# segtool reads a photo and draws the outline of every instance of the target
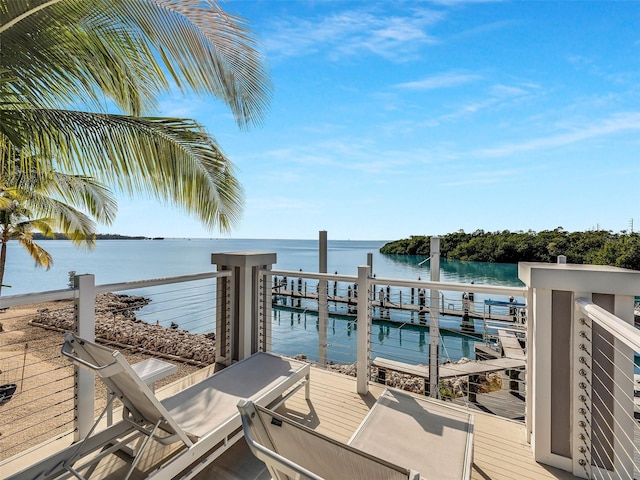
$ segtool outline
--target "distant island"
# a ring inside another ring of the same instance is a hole
[[[148,240],[153,238],[141,236],[128,236],[116,234],[96,234],[94,238],[97,240]],[[55,233],[53,237],[45,236],[41,233],[35,232],[33,235],[33,239],[37,241],[46,240],[67,240],[69,239],[60,233]],[[164,237],[154,237],[153,240],[160,240],[164,239]]]
[[[518,232],[503,231],[499,232],[487,232],[480,230],[467,234],[463,230],[441,236],[440,244],[441,256],[445,258],[469,261],[504,263],[515,263],[523,261],[555,263],[558,255],[566,255],[568,263],[608,265],[640,270],[640,234],[632,232],[614,233],[610,231],[598,230],[579,232],[569,232],[558,226],[555,230]],[[384,254],[395,255],[414,255],[426,257],[430,255],[430,236],[410,236],[412,237],[387,243],[379,251]]]

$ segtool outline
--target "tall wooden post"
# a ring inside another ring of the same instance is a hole
[[[327,362],[327,340],[328,318],[328,301],[327,297],[328,281],[324,279],[319,280],[318,297],[319,321],[319,335],[318,339],[319,363],[321,366],[325,366]],[[319,231],[319,273],[327,273],[327,231]]]
[[[439,345],[440,341],[439,332],[439,290],[431,289],[429,311],[430,318],[429,327],[429,395],[432,397],[438,397],[439,391],[438,385],[439,381]],[[436,282],[440,282],[440,238],[437,236],[431,236],[430,247],[430,280]]]

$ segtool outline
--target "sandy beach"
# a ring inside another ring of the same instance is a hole
[[[74,304],[69,301],[12,307],[0,314],[2,329],[0,333],[0,384],[15,383],[19,387],[11,400],[0,406],[0,461],[52,437],[62,434],[72,428],[73,414],[73,367],[60,354],[62,339],[61,332],[29,324],[45,310],[56,312],[72,310]],[[201,367],[167,359],[163,359],[178,366],[178,373],[159,381],[157,386],[168,384],[193,372]],[[104,408],[106,400],[106,390],[102,382],[96,381],[96,409]],[[120,349],[130,363],[135,363],[151,357],[150,353],[141,353]]]

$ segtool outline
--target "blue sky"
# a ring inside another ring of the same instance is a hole
[[[179,237],[281,238],[316,239],[319,230],[327,230],[330,239],[384,240],[457,231],[544,230],[561,226],[570,231],[599,228],[616,231],[640,228],[640,2],[626,2],[338,1],[246,1],[226,1],[224,8],[247,19],[266,58],[274,87],[273,99],[262,127],[239,131],[225,106],[214,98],[167,96],[161,100],[157,114],[195,118],[208,128],[237,167],[237,175],[245,189],[246,204],[240,225],[229,234],[208,231],[179,211],[146,199],[120,199],[117,222],[98,231],[134,235]]]

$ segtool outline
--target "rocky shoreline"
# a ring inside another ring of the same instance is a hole
[[[145,297],[110,293],[106,293],[96,296],[96,338],[118,348],[148,354],[194,365],[205,366],[215,362],[215,339],[213,334],[194,334],[182,330],[144,323],[136,319],[135,313],[151,301]],[[74,315],[73,309],[59,309],[53,310],[42,308],[30,323],[37,326],[63,331],[73,329]],[[387,372],[386,385],[424,395],[424,379],[396,372]],[[463,396],[463,392],[468,391],[467,378],[461,378],[441,382],[441,395],[448,398]],[[492,373],[480,379],[480,392],[499,388],[500,376]],[[356,364],[330,364],[327,369],[347,375],[356,377]],[[371,379],[377,378],[377,368],[371,367]],[[299,355],[295,358],[309,361],[305,355]],[[464,358],[456,363],[464,363],[471,360]]]
[[[96,296],[96,316],[95,334],[97,339],[119,347],[198,365],[205,366],[215,362],[215,340],[213,334],[194,334],[183,330],[166,328],[162,326],[148,324],[136,319],[135,312],[151,302],[148,298],[137,296],[109,293]],[[63,331],[72,329],[74,324],[74,311],[70,309],[60,309],[52,310],[44,308],[38,310],[38,314],[31,324]]]
[[[414,393],[425,394],[425,380],[421,377],[417,377],[392,371],[386,371],[386,385]],[[468,383],[468,377],[457,377],[459,378],[440,380],[440,397],[445,400],[464,397],[469,390]],[[500,390],[502,387],[502,378],[500,373],[492,373],[478,376],[478,388],[477,393],[486,393],[491,391]],[[355,377],[357,373],[356,364],[332,364],[327,367],[331,371]],[[378,369],[375,367],[371,367],[370,377],[373,382],[378,378]],[[463,364],[473,360],[464,357],[455,362],[447,362],[454,364]],[[305,355],[301,355],[295,358],[306,359]]]

